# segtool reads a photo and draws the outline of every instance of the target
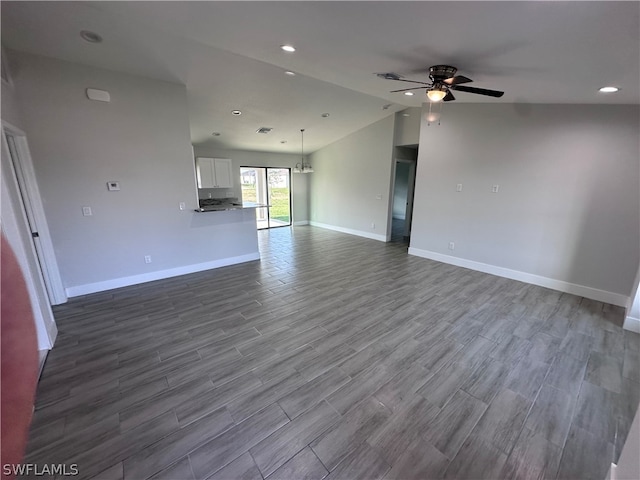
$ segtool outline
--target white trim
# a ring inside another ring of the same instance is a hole
[[[637,333],[640,333],[640,318],[636,318],[631,316],[627,316],[625,319],[623,326],[624,329]]]
[[[66,292],[69,298],[113,289],[183,275],[218,268],[231,265],[243,263],[260,259],[259,251],[249,254],[221,259],[203,263],[190,265],[125,277],[118,278],[100,282],[69,287],[66,288]]]
[[[430,251],[409,247],[408,252],[409,254],[486,273],[519,281],[552,289],[619,306],[625,306],[628,301],[628,297],[617,293],[601,290],[590,287],[519,271],[487,264],[483,263]]]
[[[310,222],[307,220],[304,220],[300,221],[295,221],[293,222],[293,226],[300,226],[309,225]]]
[[[386,242],[387,240],[386,235],[377,234],[341,227],[336,226],[312,221],[309,222],[310,225],[326,229],[340,232],[358,236],[379,241]]]

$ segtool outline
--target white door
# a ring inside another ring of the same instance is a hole
[[[51,305],[65,303],[67,299],[59,273],[41,201],[30,159],[29,152],[25,136],[14,133],[5,127],[4,132],[6,143],[13,168],[13,173],[19,189],[21,206],[24,211],[28,224],[41,273]]]

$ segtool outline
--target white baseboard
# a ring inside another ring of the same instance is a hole
[[[67,297],[72,297],[110,290],[118,288],[183,275],[227,266],[261,259],[259,252],[254,252],[249,254],[221,259],[208,262],[152,272],[143,274],[113,279],[94,283],[75,286],[66,288]]]
[[[293,226],[300,226],[309,225],[309,221],[308,220],[305,220],[301,221],[295,221],[293,222]]]
[[[627,316],[625,319],[623,326],[624,329],[638,333],[640,333],[640,318],[630,317],[632,316]]]
[[[576,284],[528,273],[447,255],[425,250],[410,247],[407,253],[417,256],[494,275],[524,282],[583,297],[602,302],[619,306],[626,306],[629,299],[627,296],[594,288]]]
[[[377,234],[341,227],[336,226],[312,221],[308,223],[313,226],[349,234],[380,241],[385,242],[387,241],[386,235]]]

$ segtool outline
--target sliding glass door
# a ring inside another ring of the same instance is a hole
[[[271,228],[291,225],[290,168],[254,167],[241,167],[242,201],[255,202],[269,205],[269,207],[261,207],[256,210],[257,229]]]

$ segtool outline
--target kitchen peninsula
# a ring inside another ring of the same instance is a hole
[[[204,199],[199,199],[199,208],[194,211],[199,212],[226,211],[232,210],[251,209],[267,207],[270,205],[251,202],[239,202],[236,197],[228,197],[226,198]]]

